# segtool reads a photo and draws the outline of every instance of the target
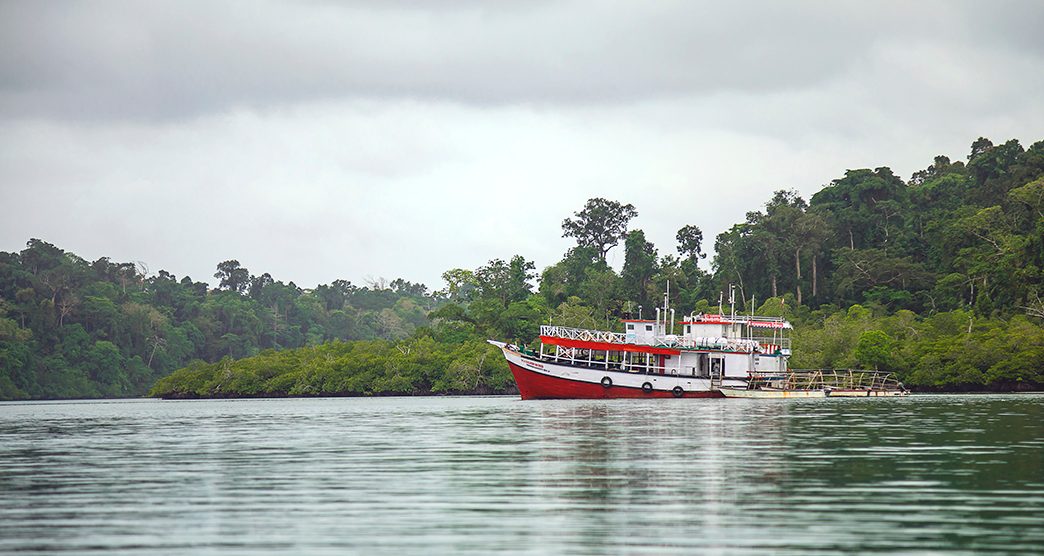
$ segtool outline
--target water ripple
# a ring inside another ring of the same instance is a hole
[[[1044,542],[1044,395],[1001,396],[921,396],[892,400],[717,400],[521,402],[513,398],[417,398],[156,402],[0,403],[0,552],[79,553],[453,553],[526,553],[793,554],[855,552],[1037,553]]]

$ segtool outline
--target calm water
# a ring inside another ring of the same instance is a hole
[[[0,552],[281,553],[626,553],[995,552],[1044,552],[1044,395],[1008,396],[914,396],[906,399],[579,401],[523,402],[513,398],[416,398],[206,401],[150,401],[0,404]]]

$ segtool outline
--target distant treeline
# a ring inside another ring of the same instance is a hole
[[[964,163],[940,156],[905,182],[886,168],[850,170],[805,201],[793,191],[777,191],[765,206],[717,237],[711,273],[697,266],[704,253],[701,228],[681,221],[675,253],[663,254],[629,223],[638,213],[634,206],[596,197],[562,223],[563,235],[577,241],[561,260],[537,275],[535,265],[520,256],[493,260],[478,269],[450,269],[443,274],[446,288],[436,292],[403,280],[357,287],[343,280],[308,290],[252,274],[233,260],[217,265],[218,288],[163,272],[151,276],[141,264],[86,261],[36,239],[23,252],[0,254],[0,398],[137,395],[175,368],[186,367],[156,384],[153,394],[174,396],[500,392],[511,388],[505,365],[482,340],[489,337],[532,343],[541,323],[615,329],[620,317],[649,316],[670,280],[672,304],[683,311],[716,312],[720,293],[735,287],[739,310],[785,315],[796,324],[794,368],[873,367],[895,371],[909,386],[933,389],[1024,389],[1044,386],[1044,287],[1044,140],[1025,149],[1014,139],[998,146],[980,137]],[[622,242],[625,261],[619,274],[606,263],[607,251]],[[714,209],[712,194],[693,207],[679,206],[679,215]]]
[[[214,363],[198,361],[158,381],[149,394],[153,396],[177,398],[324,396],[451,394],[500,394],[517,392],[500,351],[482,340],[439,342],[426,335],[396,342],[384,340],[334,341],[317,346],[285,350],[267,350],[255,356],[238,360],[227,359]]]
[[[19,253],[0,253],[0,399],[141,396],[159,378],[194,361],[218,361],[225,357],[244,358],[266,350],[318,345],[331,340],[404,339],[429,322],[425,315],[436,306],[436,300],[423,285],[397,280],[359,287],[342,280],[308,290],[273,279],[267,272],[255,277],[235,260],[219,263],[215,276],[220,284],[216,289],[187,277],[179,279],[164,270],[149,276],[143,263],[114,263],[105,257],[91,262],[35,238]]]

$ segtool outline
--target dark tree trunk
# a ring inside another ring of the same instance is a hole
[[[812,292],[811,294],[814,299],[817,295],[817,272],[816,257],[817,256],[813,255],[812,260]]]
[[[802,301],[802,294],[800,282],[801,280],[800,255],[801,248],[799,246],[795,251],[795,259],[796,279],[795,283],[796,291],[796,300],[798,305],[801,305]]]

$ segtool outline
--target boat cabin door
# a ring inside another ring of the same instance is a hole
[[[697,364],[694,370],[694,376],[701,378],[709,378],[710,374],[709,363],[709,355],[706,353],[699,353],[697,356]]]
[[[709,373],[712,386],[720,386],[722,378],[724,374],[724,357],[711,357],[710,360],[710,373]]]

